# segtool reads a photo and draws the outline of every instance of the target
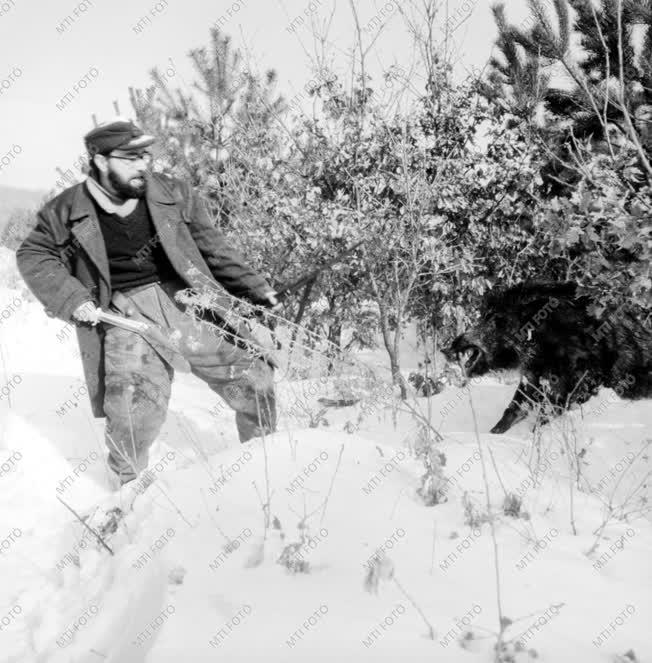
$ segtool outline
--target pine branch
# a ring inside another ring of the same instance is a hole
[[[559,32],[560,46],[563,52],[566,52],[570,46],[570,36],[571,32],[569,11],[567,0],[554,0],[554,5],[558,18]]]

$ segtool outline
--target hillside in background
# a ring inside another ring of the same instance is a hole
[[[45,191],[25,189],[0,185],[0,229],[4,227],[10,215],[14,210],[25,209],[32,209],[38,207],[46,193]]]

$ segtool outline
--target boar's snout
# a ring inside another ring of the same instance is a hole
[[[467,332],[456,337],[453,341],[450,347],[444,350],[444,354],[449,361],[457,361],[461,366],[467,376],[484,374],[488,369],[487,354],[480,340],[474,334]]]

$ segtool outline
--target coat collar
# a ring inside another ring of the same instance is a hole
[[[75,186],[69,216],[70,221],[74,221],[89,216],[94,216],[95,212],[90,195],[86,187],[85,181]]]

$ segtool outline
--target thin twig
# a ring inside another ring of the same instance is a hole
[[[335,470],[331,481],[325,503],[324,504],[320,520],[320,526],[323,521],[326,511],[328,503],[333,487],[336,476],[339,469],[341,460],[343,453],[344,447],[344,443],[342,443],[338,457]]]
[[[407,406],[411,413],[418,419],[428,428],[435,434],[435,441],[440,442],[444,440],[444,438],[442,435],[423,414],[416,409],[410,402],[406,400],[402,403]]]
[[[270,522],[270,503],[265,504],[258,488],[255,481],[252,481],[252,485],[254,486],[255,490],[260,502],[263,511],[264,521],[264,533],[263,542],[266,540]]]
[[[469,390],[469,401],[473,419],[475,435],[480,455],[486,498],[488,519],[494,551],[494,565],[496,585],[496,592],[497,606],[499,621],[499,628],[498,639],[496,647],[496,657],[502,648],[502,640],[505,624],[503,616],[501,594],[500,575],[498,557],[498,548],[495,529],[494,520],[491,514],[491,500],[485,459],[480,439],[476,413],[472,399],[471,390]]]
[[[264,456],[264,470],[266,491],[267,505],[266,519],[265,524],[266,530],[269,526],[270,522],[271,508],[271,499],[269,473],[269,462],[266,445],[265,425],[264,424],[261,428],[262,445]],[[257,411],[258,421],[262,422],[261,410],[258,393],[256,391],[255,395]],[[269,404],[267,401],[267,396],[265,396],[266,404],[269,411]],[[265,532],[264,539],[266,539],[266,531]]]
[[[92,533],[106,550],[113,556],[114,554],[112,550],[106,543],[98,533],[94,530],[80,517],[78,513],[57,495],[56,498],[71,512],[88,531]]]
[[[501,477],[498,470],[492,450],[489,447],[488,450],[495,472],[497,477],[504,492],[506,498],[508,497],[508,493],[504,485]]]
[[[395,576],[394,576],[393,580],[399,589],[420,615],[427,626],[429,630],[429,636],[431,640],[435,640],[436,632],[433,626],[432,626],[423,612],[417,604],[401,585]]]

